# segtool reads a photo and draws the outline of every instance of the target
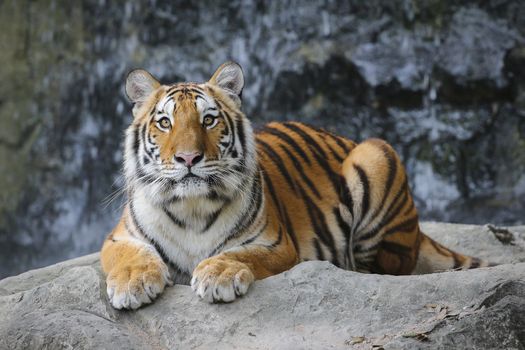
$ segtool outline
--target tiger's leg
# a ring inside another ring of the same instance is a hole
[[[101,262],[103,270],[107,276],[107,292],[111,305],[117,309],[135,309],[154,300],[164,290],[165,286],[171,283],[169,270],[153,246],[141,240],[131,236],[125,224],[126,211],[120,222],[104,242],[101,252]]]
[[[191,286],[198,296],[208,302],[231,302],[237,297],[244,295],[253,281],[257,279],[262,279],[279,273],[289,269],[299,262],[295,248],[289,236],[283,228],[266,229],[257,239],[245,243],[204,260],[195,268],[191,282]]]
[[[356,270],[392,274],[406,274],[439,271],[454,268],[468,268],[483,265],[482,261],[455,253],[430,239],[420,231],[417,211],[408,185],[406,173],[397,154],[385,141],[372,139],[359,144],[344,161],[342,171],[347,187],[346,194],[351,200],[345,201],[346,205],[341,204],[341,213],[348,218],[352,229],[351,236],[353,249],[348,253],[354,262]]]
[[[366,272],[380,272],[394,274],[411,273],[416,263],[420,239],[417,213],[408,190],[406,174],[394,150],[384,141],[377,139],[370,139],[356,146],[350,153],[343,163],[342,172],[347,187],[342,195],[351,199],[341,206],[341,214],[351,225],[350,243],[348,247],[348,252],[353,269]]]

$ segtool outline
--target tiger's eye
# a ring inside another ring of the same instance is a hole
[[[170,127],[171,125],[171,123],[169,119],[170,118],[164,117],[158,121],[158,123],[162,128],[166,129]]]
[[[214,121],[214,117],[208,115],[203,118],[203,124],[204,126],[208,126],[212,125]]]

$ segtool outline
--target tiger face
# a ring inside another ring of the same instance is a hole
[[[143,70],[135,70],[129,74],[126,85],[126,92],[135,105],[133,111],[134,121],[127,132],[126,141],[125,164],[126,179],[135,186],[145,186],[150,197],[157,202],[180,199],[222,197],[231,199],[242,187],[246,176],[252,176],[255,163],[252,130],[249,122],[240,110],[240,96],[244,80],[240,67],[236,63],[228,62],[221,66],[209,81],[203,84],[185,83],[170,85],[162,85],[150,74]]]

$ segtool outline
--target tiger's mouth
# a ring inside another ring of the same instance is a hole
[[[196,178],[201,179],[203,178],[195,174],[190,171],[190,172],[187,173],[181,180],[187,179],[190,178]]]
[[[204,176],[199,175],[192,171],[187,169],[181,174],[180,172],[172,170],[173,169],[161,169],[160,174],[161,177],[167,178],[175,182],[177,182],[186,181],[191,179],[198,180],[205,180]]]
[[[159,176],[164,180],[160,181],[164,189],[160,192],[165,194],[168,196],[174,192],[176,196],[181,198],[192,197],[207,197],[211,191],[218,191],[226,195],[235,192],[236,186],[231,186],[230,183],[234,181],[226,178],[219,172],[202,171],[200,168],[192,169],[185,168],[177,171],[161,169]],[[158,181],[153,180],[153,184]]]
[[[176,182],[183,185],[194,184],[204,184],[204,183],[208,184],[208,183],[207,179],[194,173],[190,171],[179,180]]]

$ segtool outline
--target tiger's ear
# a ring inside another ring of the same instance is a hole
[[[147,99],[150,94],[160,86],[160,84],[151,74],[146,71],[142,69],[135,69],[130,72],[127,77],[126,82],[126,93],[131,102],[135,103],[135,107],[140,107],[141,104]]]
[[[229,61],[224,63],[218,68],[209,81],[210,84],[220,87],[234,97],[234,98],[240,106],[240,100],[242,92],[244,85],[244,77],[242,69],[240,65],[231,61]]]

